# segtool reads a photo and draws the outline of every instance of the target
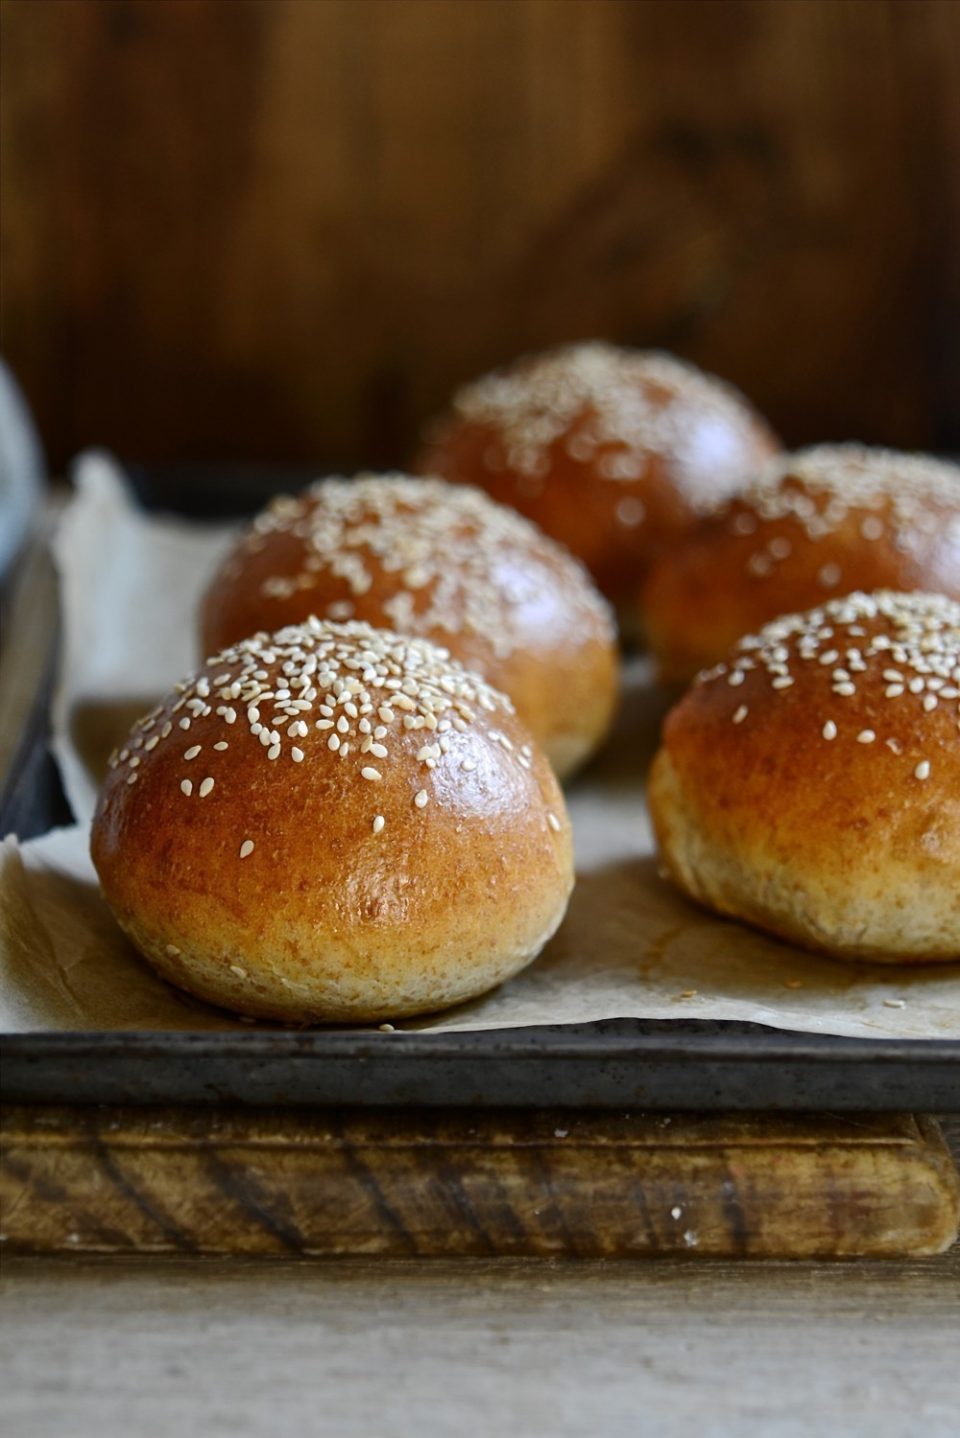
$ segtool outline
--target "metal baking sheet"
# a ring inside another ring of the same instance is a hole
[[[435,1035],[346,1031],[252,1032],[248,1035],[164,1034],[35,1034],[5,1039],[2,1095],[9,1100],[52,1103],[240,1103],[286,1105],[457,1106],[555,1107],[676,1111],[960,1111],[960,1044],[952,1041],[864,1040],[794,1034],[753,1025],[719,1022],[615,1020],[590,1025]]]
[[[207,1103],[560,1107],[665,1110],[795,1110],[960,1112],[960,1041],[863,1039],[793,1033],[746,1023],[621,1019],[589,1024],[467,1033],[386,1033],[368,1030],[253,1031],[248,1034],[140,1033],[34,1033],[3,1036],[2,1096],[21,1102]],[[14,768],[0,798],[0,833],[39,834],[68,817],[48,746],[47,701],[53,665],[47,666],[44,688],[30,712]]]

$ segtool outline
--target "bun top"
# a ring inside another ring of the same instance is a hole
[[[608,609],[575,559],[513,510],[495,503],[479,490],[434,479],[365,474],[353,479],[334,478],[318,481],[298,497],[278,496],[256,520],[211,585],[205,602],[204,629],[208,643],[230,642],[276,618],[292,623],[294,608],[306,608],[315,589],[328,618],[342,622],[361,611],[401,632],[434,637],[479,636],[499,659],[549,638],[560,624],[564,643],[599,637],[608,643],[612,632]],[[562,605],[544,604],[545,585],[564,597]],[[331,577],[344,596],[328,602]]]
[[[719,492],[725,493],[744,479],[743,432],[758,422],[743,396],[731,386],[664,352],[627,350],[595,341],[556,348],[522,360],[507,370],[495,372],[460,389],[453,398],[454,420],[491,429],[492,439],[484,457],[490,471],[514,470],[520,491],[529,495],[543,491],[551,468],[551,446],[563,441],[570,459],[586,464],[594,462],[598,478],[628,483],[643,478],[652,455],[669,461],[689,507],[700,512],[714,508]]]
[[[849,789],[872,793],[878,786],[893,796],[935,776],[939,789],[960,791],[960,603],[935,594],[880,591],[873,594],[855,593],[802,614],[785,616],[740,641],[728,660],[701,674],[676,713],[698,711],[703,719],[737,725],[746,742],[748,760],[751,725],[762,726],[766,748],[774,729],[795,763],[798,785],[823,776],[823,765],[841,768],[834,781],[838,796]]]
[[[778,614],[801,612],[831,596],[851,591],[922,590],[960,598],[960,467],[931,458],[850,444],[820,446],[775,458],[739,493],[680,540],[654,568],[645,587],[642,601],[649,641],[665,680],[683,680],[724,656],[740,635],[754,632]]]
[[[240,738],[255,737],[260,743],[242,747],[246,766],[301,764],[311,748],[315,760],[321,748],[349,763],[361,779],[375,784],[391,761],[392,746],[411,731],[422,731],[417,757],[426,774],[450,748],[450,734],[468,732],[481,711],[489,716],[515,714],[510,700],[451,659],[446,650],[422,640],[406,638],[359,623],[337,624],[311,619],[302,625],[289,627],[271,636],[261,632],[211,658],[197,675],[175,686],[175,698],[138,721],[126,746],[111,756],[110,767],[136,784],[140,767],[155,763],[152,751],[175,745],[182,751],[178,786],[185,795],[204,797],[214,789],[218,764],[234,764],[221,757]],[[515,763],[529,770],[529,746],[516,747]],[[513,753],[515,745],[499,734],[503,747]]]
[[[858,536],[869,543],[887,539],[908,556],[925,552],[931,540],[942,536],[944,515],[950,519],[948,539],[960,548],[960,466],[929,457],[851,444],[818,446],[773,458],[761,473],[747,484],[731,505],[731,529],[742,536],[762,531],[762,523],[789,519],[798,522],[807,538],[816,543],[844,531],[850,517],[866,510],[858,525]],[[781,544],[767,550],[758,549],[747,564],[759,578],[775,569],[777,561],[788,557]],[[751,511],[758,522],[751,525]],[[823,581],[829,587],[830,574]]]

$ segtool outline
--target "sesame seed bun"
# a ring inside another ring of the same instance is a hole
[[[780,614],[797,612],[854,590],[929,590],[960,599],[960,467],[931,458],[854,445],[825,445],[778,458],[747,489],[685,537],[651,573],[642,598],[647,635],[665,682],[680,683],[722,658],[741,635],[752,633]]]
[[[871,595],[856,593],[801,615],[786,616],[740,642],[725,662],[703,674],[669,715],[649,783],[650,806],[663,860],[679,887],[699,902],[809,948],[852,959],[904,962],[960,959],[960,605],[942,596],[881,591]]]
[[[356,624],[310,622],[225,649],[137,725],[111,762],[93,824],[91,851],[105,896],[124,932],[168,981],[205,1000],[242,1014],[301,1023],[379,1021],[436,1010],[478,995],[510,977],[534,958],[561,921],[573,883],[571,831],[556,777],[505,698],[434,645]]]
[[[639,584],[651,561],[698,517],[737,490],[779,447],[769,428],[736,390],[667,354],[620,349],[603,343],[586,343],[548,351],[461,389],[454,397],[451,412],[435,425],[415,468],[455,481],[480,485],[501,502],[510,503],[578,556],[631,625]]]
[[[438,480],[366,475],[318,482],[301,496],[277,498],[244,535],[211,582],[203,602],[201,624],[205,654],[262,630],[270,632],[313,615],[334,620],[354,619],[433,640],[510,696],[520,717],[561,775],[568,774],[592,753],[608,730],[617,696],[619,666],[613,617],[580,564],[532,525],[475,489],[450,486]]]

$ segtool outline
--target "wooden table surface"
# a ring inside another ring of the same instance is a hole
[[[585,1434],[667,1438],[793,1438],[797,1435],[952,1438],[960,1431],[960,1249],[945,1259],[905,1264],[818,1265],[442,1260],[334,1261],[323,1264],[186,1260],[9,1260],[4,1269],[6,1431],[20,1438],[163,1438],[173,1435],[334,1435],[338,1438],[427,1438]]]
[[[344,1260],[319,1263],[187,1259],[7,1259],[2,1267],[5,1430],[19,1438],[170,1438],[170,1434],[266,1438],[317,1434],[348,1438],[473,1438],[579,1434],[714,1438],[858,1438],[954,1438],[960,1430],[960,1245],[940,1259],[911,1262],[824,1264],[514,1260]],[[960,1153],[960,1123],[947,1125],[955,1153]]]

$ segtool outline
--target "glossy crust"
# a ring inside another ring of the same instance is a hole
[[[357,620],[432,639],[511,697],[519,715],[562,777],[572,772],[596,749],[609,728],[618,693],[619,661],[613,616],[581,566],[537,529],[475,490],[397,475],[321,481],[299,497],[277,499],[242,538],[207,587],[201,618],[203,650],[209,654],[258,630],[272,631],[310,616]]]
[[[654,567],[641,597],[646,633],[663,681],[678,685],[722,658],[741,635],[753,633],[778,615],[798,612],[853,590],[929,590],[960,599],[960,467],[927,458],[850,445],[822,446],[776,461],[766,476],[678,541],[669,555]]]
[[[669,715],[649,784],[650,806],[663,860],[678,885],[699,902],[807,947],[846,958],[898,962],[960,959],[960,605],[938,596],[881,594],[853,595],[805,615],[782,619],[739,646],[726,662],[697,682]]]
[[[238,1013],[299,1023],[385,1020],[440,1009],[480,994],[511,976],[535,957],[563,917],[573,880],[571,834],[558,781],[503,697],[450,661],[434,646],[357,626],[312,623],[228,649],[136,727],[113,763],[100,797],[90,845],[105,896],[125,932],[167,980],[201,998]],[[300,678],[319,655],[320,664],[304,688]],[[385,680],[400,677],[404,689],[389,688]]]
[[[629,621],[645,571],[697,518],[733,493],[779,449],[773,433],[744,398],[725,384],[665,354],[618,349],[597,343],[573,346],[529,358],[503,374],[494,374],[456,394],[451,413],[437,423],[415,465],[417,471],[483,487],[497,500],[515,507],[581,559],[602,589]]]

